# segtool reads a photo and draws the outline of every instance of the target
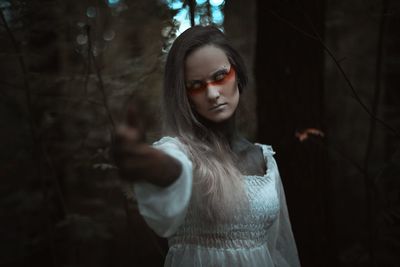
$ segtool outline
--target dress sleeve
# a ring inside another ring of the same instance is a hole
[[[278,193],[279,201],[280,206],[278,215],[276,220],[271,227],[269,238],[269,244],[271,256],[276,267],[299,267],[300,265],[296,244],[294,238],[292,231],[287,207],[286,202],[285,195],[280,176],[279,171],[275,160],[272,156],[272,154],[269,158],[270,162],[269,166],[273,168],[273,173],[276,183],[276,189]]]
[[[139,182],[134,184],[134,191],[138,204],[139,211],[148,225],[161,237],[168,237],[174,234],[183,221],[185,217],[190,199],[192,190],[192,163],[182,149],[179,142],[176,138],[169,137],[165,137],[153,144],[153,147],[159,149],[178,160],[181,164],[182,168],[181,174],[175,182],[167,187],[161,187],[145,182]]]

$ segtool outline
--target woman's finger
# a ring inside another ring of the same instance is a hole
[[[145,140],[145,130],[144,123],[140,114],[139,110],[138,105],[131,104],[128,108],[127,110],[126,117],[126,122],[127,126],[132,127],[137,129],[138,131],[139,136],[138,137],[140,141],[144,142]]]
[[[114,159],[117,165],[123,158],[135,153],[135,147],[139,144],[141,140],[140,135],[138,130],[132,127],[129,127],[125,125],[121,125],[117,127],[113,140],[111,152]]]
[[[141,128],[143,125],[142,121],[140,117],[138,109],[136,105],[130,104],[127,110],[126,117],[126,121],[127,125],[133,127],[137,128]]]
[[[116,131],[116,137],[120,143],[136,143],[140,141],[141,141],[141,135],[140,130],[134,127],[129,126],[125,125],[122,125],[118,127]]]

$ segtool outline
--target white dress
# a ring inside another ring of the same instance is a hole
[[[169,249],[164,266],[181,267],[195,266],[258,267],[273,267],[300,266],[296,247],[289,220],[284,193],[276,163],[273,157],[274,152],[270,146],[255,144],[262,147],[265,160],[267,164],[267,171],[264,176],[244,176],[247,194],[250,206],[248,210],[244,210],[229,223],[209,225],[211,223],[205,223],[200,214],[191,202],[192,184],[192,163],[180,147],[178,139],[170,137],[164,137],[159,141],[154,143],[153,146],[176,158],[182,165],[182,171],[180,177],[171,185],[166,188],[162,188],[145,182],[134,184],[134,190],[138,203],[139,211],[147,223],[158,235],[168,238]]]

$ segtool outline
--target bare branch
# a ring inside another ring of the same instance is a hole
[[[90,34],[90,26],[88,25],[87,24],[86,28],[88,39],[88,43],[89,63],[91,59],[95,70],[98,81],[98,86],[102,94],[103,98],[103,104],[110,122],[112,127],[112,133],[114,133],[116,129],[116,127],[110,108],[109,108],[107,96],[105,91],[103,79],[99,68],[96,62],[95,56],[94,55],[92,49]]]
[[[28,117],[31,134],[33,143],[36,148],[34,153],[39,153],[41,152],[45,159],[45,161],[48,166],[53,173],[52,175],[58,198],[61,204],[62,210],[64,217],[67,213],[65,204],[60,185],[55,175],[55,171],[52,163],[45,150],[44,145],[38,133],[37,126],[31,114],[33,114],[32,96],[31,89],[29,81],[29,75],[27,67],[22,52],[18,43],[15,38],[13,33],[11,30],[3,13],[3,8],[0,11],[0,17],[6,29],[8,35],[10,39],[15,51],[18,56],[18,60],[23,74],[23,82],[28,110],[29,112]],[[38,160],[41,159],[33,154],[33,159]],[[44,196],[48,195],[45,189]],[[41,165],[39,162],[39,166]]]
[[[318,42],[333,61],[339,70],[346,82],[356,100],[361,106],[368,115],[374,120],[378,122],[382,125],[389,131],[393,133],[396,137],[400,138],[400,134],[390,125],[381,119],[371,112],[367,106],[366,106],[358,95],[353,85],[343,69],[339,61],[338,61],[333,53],[327,46],[319,35],[314,26],[311,23],[315,35],[310,34],[298,27],[288,20],[282,17],[274,11],[268,9],[267,11],[279,20],[283,22],[298,32],[311,39]]]

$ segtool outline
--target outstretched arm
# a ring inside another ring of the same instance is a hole
[[[168,237],[174,234],[183,221],[186,214],[187,208],[190,200],[192,187],[192,163],[183,151],[180,143],[177,139],[169,137],[165,137],[151,146],[144,143],[144,132],[142,124],[139,120],[134,106],[128,112],[126,123],[119,128],[116,135],[114,149],[114,156],[116,164],[119,168],[120,178],[130,184],[133,183],[133,188],[140,213],[148,224],[159,236]]]
[[[119,170],[120,178],[128,182],[133,182],[144,181],[161,187],[165,187],[172,184],[179,176],[182,168],[180,162],[174,158],[160,150],[152,147],[144,143],[144,137],[145,135],[143,126],[135,109],[135,107],[131,107],[128,111],[127,116],[126,123],[118,127],[115,138],[114,147],[114,156],[115,162]]]

